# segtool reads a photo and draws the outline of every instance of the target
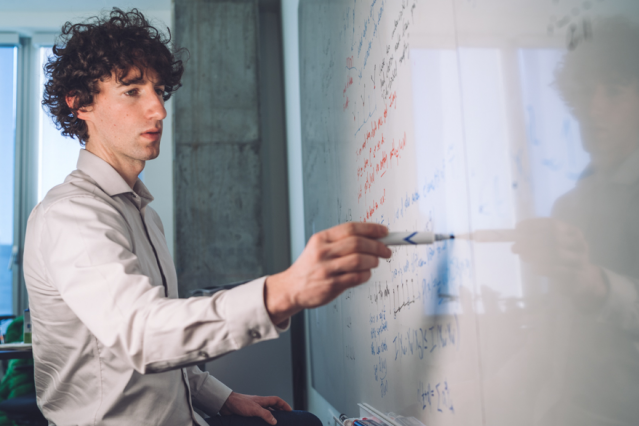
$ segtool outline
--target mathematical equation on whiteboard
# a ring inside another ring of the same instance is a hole
[[[371,373],[379,387],[381,398],[385,397],[387,393],[390,379],[388,375],[389,371],[389,363],[401,362],[408,358],[423,361],[431,359],[440,353],[445,354],[446,351],[459,349],[461,334],[459,320],[456,314],[448,316],[432,317],[436,320],[432,324],[417,328],[408,327],[399,331],[391,331],[388,322],[386,305],[381,310],[369,315],[370,341]],[[446,406],[454,412],[451,404]],[[445,389],[448,393],[448,384]]]
[[[460,321],[456,313],[442,315],[422,316],[426,305],[438,304],[452,299],[449,286],[451,282],[459,281],[462,275],[470,273],[470,261],[453,258],[445,261],[447,280],[443,279],[441,272],[431,271],[429,278],[420,278],[419,259],[408,263],[406,274],[410,273],[411,263],[416,267],[412,270],[415,276],[395,284],[384,281],[373,282],[368,285],[367,292],[368,306],[367,321],[369,333],[369,347],[370,371],[379,389],[379,396],[383,399],[388,393],[389,386],[393,387],[393,375],[389,374],[392,364],[410,362],[411,368],[419,368],[420,362],[435,361],[438,355],[446,356],[448,351],[458,351],[460,347],[461,335]],[[439,394],[439,383],[434,384],[432,390],[427,383],[425,390],[420,395],[420,401],[423,393],[425,401],[431,401],[436,394],[439,398],[443,397],[436,407],[447,407],[440,412],[454,413],[447,381]],[[420,325],[408,328],[397,321],[398,317],[410,311],[413,307],[417,309],[420,316]],[[428,261],[435,264],[436,258],[445,256],[446,245],[442,244],[443,249],[436,249]],[[345,302],[353,297],[353,292],[349,291],[345,297]],[[349,315],[347,322],[353,321]],[[426,403],[425,408],[431,406]]]
[[[382,0],[373,0],[365,17],[357,15],[357,2],[347,9],[342,18],[343,27],[340,32],[340,38],[348,48],[349,53],[344,60],[344,83],[340,89],[343,100],[342,109],[343,117],[352,123],[354,127],[352,138],[355,142],[353,172],[352,176],[357,184],[358,221],[379,221],[377,213],[388,200],[386,196],[386,185],[390,183],[389,172],[400,169],[409,143],[407,133],[388,126],[397,112],[398,96],[396,86],[400,68],[405,67],[410,53],[410,29],[413,23],[416,0],[405,0],[389,2]],[[394,10],[392,34],[387,44],[378,39],[381,22],[387,12],[387,6]],[[373,49],[381,47],[380,56],[372,55]]]
[[[435,362],[438,356],[447,356],[448,351],[458,351],[460,347],[461,329],[458,315],[454,313],[424,316],[429,307],[455,301],[457,289],[471,274],[471,264],[469,259],[452,256],[448,253],[449,243],[415,248],[396,248],[392,260],[388,262],[390,280],[370,282],[365,292],[347,291],[343,297],[345,302],[351,302],[355,294],[367,298],[368,308],[365,312],[369,335],[370,374],[379,388],[379,397],[384,398],[388,393],[388,388],[399,385],[392,380],[400,380],[389,373],[393,364],[400,364],[410,361],[411,368],[419,368],[420,362]],[[424,398],[425,408],[431,407],[435,397],[440,398],[435,406],[436,412],[454,413],[448,382],[440,389],[437,382],[430,388],[428,382],[419,399]],[[405,326],[397,319],[403,315],[409,315],[412,308],[420,318],[418,326]],[[345,347],[346,358],[354,362],[355,348],[348,342]],[[352,311],[345,319],[347,328],[352,328]]]
[[[436,412],[442,413],[449,412],[453,414],[455,413],[454,407],[448,382],[445,379],[445,381],[432,384],[428,381],[425,385],[423,382],[419,382],[418,393],[422,406],[422,410],[427,410],[431,411],[436,410]]]
[[[336,183],[335,194],[330,190],[305,198],[308,228],[314,230],[315,224],[334,225],[336,212],[338,223],[356,221],[380,223],[396,230],[412,227],[430,231],[442,226],[441,209],[460,169],[459,142],[451,140],[427,158],[421,156],[422,142],[412,120],[413,96],[411,85],[411,51],[410,34],[419,23],[420,3],[416,0],[344,0],[328,3],[308,14],[309,19],[315,19],[318,13],[326,15],[328,30],[317,28],[313,34],[326,34],[319,40],[309,40],[308,89],[306,117],[322,129],[322,144],[306,144],[304,154],[314,165],[324,161],[325,166],[305,167],[305,194],[310,194],[320,185],[324,190],[327,181]],[[450,243],[444,242],[429,246],[394,248],[392,258],[380,264],[367,285],[345,291],[338,301],[317,310],[310,324],[313,353],[314,384],[321,393],[335,397],[331,403],[347,405],[358,386],[366,386],[365,395],[393,405],[397,390],[403,388],[412,399],[407,405],[420,408],[425,415],[454,415],[454,378],[446,372],[427,374],[432,367],[465,354],[460,345],[471,340],[462,337],[462,331],[469,332],[461,309],[460,290],[471,277],[471,258]]]

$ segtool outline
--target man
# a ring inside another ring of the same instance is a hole
[[[207,425],[193,409],[193,404],[209,415],[208,424],[320,424],[312,414],[290,412],[290,407],[280,398],[239,395],[194,365],[256,342],[274,338],[287,328],[291,314],[328,303],[346,289],[367,281],[380,256],[390,258],[390,249],[374,240],[386,234],[386,227],[370,224],[345,224],[314,235],[295,265],[285,271],[209,297],[178,300],[176,274],[164,238],[162,224],[157,214],[147,205],[154,199],[138,177],[146,162],[159,156],[165,100],[179,87],[184,65],[167,47],[169,41],[136,10],[126,13],[115,8],[109,16],[63,27],[61,43],[53,48],[54,55],[45,67],[48,75],[43,102],[64,134],[77,138],[87,149],[81,150],[77,168],[62,184],[51,190],[30,216],[25,244],[24,269],[33,320],[35,373],[39,407],[53,425]]]
[[[593,35],[565,57],[556,72],[556,87],[579,123],[583,147],[591,155],[590,163],[581,174],[574,188],[559,198],[553,207],[552,217],[525,220],[518,225],[519,237],[512,250],[552,284],[546,303],[551,307],[567,296],[574,303],[574,312],[566,308],[571,305],[559,303],[562,312],[553,312],[553,332],[564,327],[568,332],[558,334],[557,345],[548,345],[550,333],[542,336],[545,340],[531,346],[548,348],[548,359],[563,360],[558,371],[550,371],[552,378],[548,383],[558,383],[560,399],[540,423],[564,425],[635,425],[639,416],[639,406],[636,402],[639,386],[639,225],[636,214],[639,209],[639,28],[626,18],[614,17],[599,20],[593,27]],[[548,401],[549,385],[539,400]]]

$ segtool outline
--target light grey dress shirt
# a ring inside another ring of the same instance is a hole
[[[38,404],[50,423],[56,425],[151,425],[156,426],[207,425],[192,409],[192,400],[211,414],[218,412],[232,390],[194,365],[259,341],[275,338],[283,331],[273,324],[265,308],[263,297],[264,277],[229,291],[218,292],[212,297],[178,299],[176,272],[166,242],[160,218],[148,204],[153,198],[139,178],[132,190],[114,168],[98,157],[81,149],[77,168],[62,184],[53,188],[33,211],[28,222],[24,254],[24,271],[33,324],[33,347]]]

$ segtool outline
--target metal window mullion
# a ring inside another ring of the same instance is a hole
[[[38,83],[39,79],[37,55],[37,49],[33,47],[30,38],[21,38],[18,53],[18,59],[16,113],[16,135],[14,193],[14,244],[18,249],[18,256],[17,261],[13,266],[13,313],[19,316],[28,305],[28,298],[24,282],[22,258],[24,246],[24,239],[28,217],[37,200],[37,191],[38,169],[37,135],[39,99]]]

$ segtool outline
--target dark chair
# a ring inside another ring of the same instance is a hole
[[[37,406],[35,393],[13,398],[0,402],[0,411],[4,412],[8,418],[21,425],[28,426],[47,426],[48,422],[44,417]]]
[[[0,411],[4,412],[9,419],[22,426],[47,426],[48,422],[41,413],[37,405],[35,392],[6,400],[0,402]],[[15,315],[0,315],[0,322],[5,320],[14,319]],[[16,370],[33,369],[33,365],[23,365],[16,367]]]

